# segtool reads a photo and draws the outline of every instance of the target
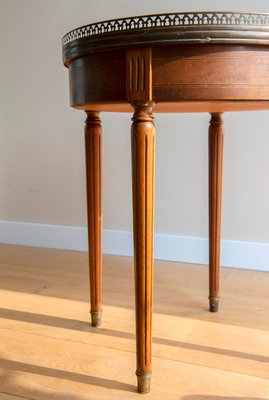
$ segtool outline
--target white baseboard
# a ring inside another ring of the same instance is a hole
[[[87,230],[83,227],[63,226],[20,222],[4,221],[0,221],[0,242],[4,243],[55,248],[70,250],[87,251]],[[201,237],[180,236],[160,234],[155,234],[155,259],[191,263],[208,264],[208,239]],[[222,240],[221,251],[221,265],[224,266],[265,271],[269,271],[269,243],[228,240]],[[103,229],[103,253],[110,254],[128,256],[133,256],[133,246],[132,233],[128,231],[122,231]]]

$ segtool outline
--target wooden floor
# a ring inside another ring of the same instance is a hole
[[[10,400],[23,399],[81,400],[91,399],[141,399],[136,392],[133,281],[132,258],[104,256],[104,293],[103,322],[101,328],[92,328],[89,323],[87,255],[83,253],[5,245],[0,245],[0,291],[1,295],[0,326],[0,399]],[[207,267],[155,261],[154,317],[153,322],[153,372],[151,393],[143,398],[158,400],[163,399],[176,400],[269,400],[269,273],[222,268],[222,294],[219,314],[214,314],[207,312]]]

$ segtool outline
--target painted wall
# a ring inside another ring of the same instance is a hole
[[[0,220],[63,225],[82,227],[86,225],[85,183],[83,129],[85,117],[83,113],[70,108],[68,102],[68,71],[62,66],[61,53],[61,37],[68,31],[77,26],[100,20],[139,14],[209,9],[269,12],[269,4],[267,0],[253,2],[248,0],[231,1],[165,0],[98,0],[0,0],[0,47],[1,51],[0,78]],[[179,115],[156,115],[157,137],[156,172],[156,206],[155,229],[157,233],[205,237],[207,233],[207,133],[209,114],[183,114]],[[269,112],[254,112],[250,113],[229,113],[225,115],[226,132],[224,182],[223,237],[230,240],[239,240],[269,243]],[[102,115],[104,134],[103,142],[104,174],[104,198],[103,202],[104,228],[130,231],[132,227],[131,197],[130,138],[129,130],[131,115],[106,113]]]

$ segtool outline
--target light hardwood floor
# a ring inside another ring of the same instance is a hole
[[[140,399],[141,395],[136,393],[133,283],[133,260],[125,257],[104,256],[104,293],[103,320],[101,328],[92,328],[89,324],[89,299],[87,257],[85,253],[5,245],[0,245],[0,291],[1,295],[0,320],[0,400],[33,399],[73,400],[100,399]],[[194,400],[269,400],[269,273],[222,268],[221,276],[221,300],[219,314],[208,313],[207,287],[208,269],[202,266],[155,261],[153,337],[153,367],[152,392],[145,399]]]

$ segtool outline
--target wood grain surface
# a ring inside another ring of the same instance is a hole
[[[140,48],[140,52],[144,50],[146,61],[150,50],[152,63],[152,99],[156,104],[155,112],[197,112],[201,111],[216,112],[223,112],[227,110],[234,110],[269,109],[269,80],[268,76],[269,60],[269,46],[264,46],[220,44],[200,45],[194,45],[153,46],[152,50]],[[85,109],[93,109],[94,105],[103,111],[132,111],[128,105],[130,99],[127,82],[126,71],[130,71],[128,54],[133,53],[138,49],[119,50],[89,54],[83,57],[74,59],[69,65],[71,105],[76,108]],[[213,109],[216,101],[219,109]],[[145,101],[143,95],[140,100]]]
[[[220,113],[212,113],[209,128],[209,152],[209,204],[209,295],[210,311],[214,312],[218,311],[219,298],[220,262],[221,229],[222,209],[222,189],[223,175],[224,127],[222,116]]]
[[[88,318],[88,266],[86,253],[5,245],[0,245],[0,288],[1,292],[0,325],[0,399],[8,400],[24,398],[37,400],[46,399],[61,400],[138,399],[133,371],[135,364],[135,319],[133,295],[133,259],[125,257],[104,256],[104,298],[102,327],[95,329],[90,326]],[[204,301],[207,293],[207,268],[203,266],[155,261],[155,288],[153,322],[153,360],[152,391],[146,398],[157,400],[264,400],[268,398],[269,384],[268,293],[269,273],[262,272],[222,268],[223,296],[221,313],[207,313]]]
[[[89,258],[90,289],[91,309],[91,320],[93,326],[99,326],[101,322],[102,298],[102,172],[101,167],[102,133],[101,122],[99,118],[99,113],[95,111],[88,111],[85,128],[85,141],[86,163],[86,176],[87,198],[88,222],[88,236]]]
[[[155,149],[155,127],[153,122],[152,107],[136,104],[134,114],[131,134],[132,152],[132,170],[133,192],[133,216],[134,238],[135,287],[136,303],[136,331],[137,353],[137,367],[136,372],[138,379],[138,391],[141,393],[147,393],[150,389],[151,362],[152,332],[152,295],[153,273],[153,248],[154,226],[154,181]]]

